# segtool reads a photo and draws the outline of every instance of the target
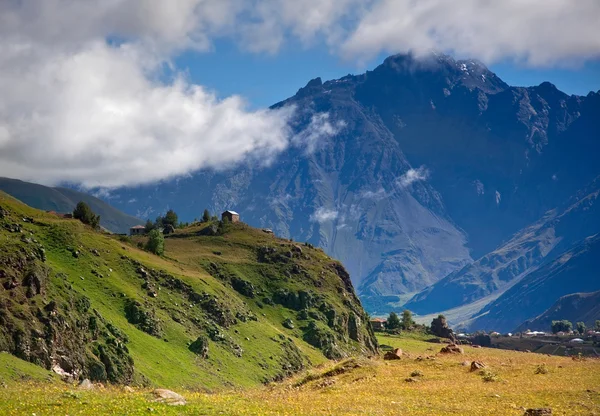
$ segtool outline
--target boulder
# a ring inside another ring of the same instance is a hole
[[[446,354],[464,354],[464,350],[460,347],[455,344],[449,344],[441,349],[439,353]]]
[[[155,398],[154,402],[164,403],[168,405],[175,406],[185,405],[186,401],[184,397],[170,390],[164,389],[155,389],[153,392]]]
[[[478,361],[472,361],[470,367],[470,371],[473,372],[484,368],[487,366],[483,363]]]
[[[402,350],[399,348],[394,349],[394,350],[386,352],[386,353],[384,356],[384,360],[400,360],[402,356]]]
[[[550,408],[530,408],[532,409],[527,409],[524,414],[524,416],[543,416],[552,415],[552,409]]]
[[[94,385],[89,379],[85,379],[81,381],[78,386],[78,389],[83,390],[90,390],[94,389]]]

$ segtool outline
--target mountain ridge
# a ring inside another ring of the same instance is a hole
[[[320,246],[345,264],[371,313],[386,313],[400,305],[402,297],[419,291],[501,246],[519,232],[559,205],[599,174],[595,157],[600,151],[600,94],[592,92],[586,96],[568,96],[548,82],[532,87],[511,87],[476,60],[456,60],[444,54],[432,54],[422,60],[410,55],[393,55],[372,71],[327,81],[315,77],[293,96],[276,104],[272,108],[295,104],[297,111],[292,127],[297,134],[288,148],[267,167],[246,163],[226,172],[205,170],[175,181],[111,192],[110,202],[125,211],[147,218],[174,207],[183,219],[198,218],[205,207],[215,211],[231,208],[239,211],[249,224],[271,228],[283,237],[304,240]],[[301,133],[313,122],[328,124],[337,134],[315,140],[313,135]]]
[[[102,200],[86,193],[63,187],[48,187],[43,185],[7,178],[0,178],[0,191],[3,191],[29,205],[35,208],[46,211],[54,211],[58,213],[72,213],[78,202],[82,201],[88,204],[95,213],[100,215],[100,225],[112,232],[119,233],[128,233],[130,227],[141,224],[142,220],[126,214],[118,210]]]

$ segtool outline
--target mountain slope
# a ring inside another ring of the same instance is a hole
[[[125,239],[92,231],[78,221],[64,219],[30,208],[0,192],[0,349],[66,376],[124,383],[214,388],[255,384],[281,378],[330,358],[339,358],[354,354],[373,354],[378,348],[364,312],[343,267],[320,250],[291,243],[242,224],[228,225],[206,224],[178,231],[165,242],[165,257],[159,257],[139,250]]]
[[[95,213],[100,215],[101,219],[101,225],[112,232],[119,233],[128,233],[130,227],[140,224],[142,220],[126,214],[116,209],[100,199],[85,193],[66,188],[54,188],[7,178],[0,178],[0,190],[8,194],[37,209],[48,211],[54,211],[60,213],[67,213],[72,212],[78,202],[83,201],[87,203]]]
[[[530,320],[527,320],[516,328],[515,332],[522,332],[528,330],[549,331],[551,327],[552,321],[566,319],[574,324],[578,322],[584,322],[588,328],[594,328],[596,320],[600,320],[600,291],[589,293],[575,293],[564,296],[558,299],[558,301],[542,314]]]
[[[122,193],[114,193],[121,201],[132,199],[161,203],[168,194],[172,204],[187,207],[183,201],[194,189],[193,203],[198,217],[204,206],[236,209],[248,223],[271,228],[279,235],[309,241],[324,248],[328,254],[341,259],[361,293],[377,296],[417,291],[471,260],[466,245],[466,236],[449,218],[438,193],[423,180],[405,181],[401,180],[417,171],[407,161],[397,143],[378,117],[354,99],[354,88],[360,78],[349,77],[341,81],[322,84],[320,80],[312,81],[293,98],[278,105],[293,105],[307,110],[297,127],[302,132],[316,114],[326,110],[331,120],[343,122],[338,134],[315,143],[296,143],[269,165],[261,168],[249,166],[222,173],[201,172],[191,178],[155,187],[144,187]]]
[[[547,259],[551,259],[568,249],[578,242],[592,234],[600,232],[600,205],[598,199],[600,192],[600,176],[560,207],[550,211],[538,221],[516,234],[510,241],[476,261],[453,273],[416,295],[407,303],[406,307],[420,314],[439,312],[476,301],[486,296],[508,288]]]
[[[342,261],[349,270],[361,296],[380,314],[390,310],[401,294],[416,292],[497,248],[561,203],[600,174],[596,155],[600,153],[600,93],[591,93],[585,97],[565,95],[548,82],[531,88],[510,87],[479,62],[435,54],[420,60],[409,54],[389,57],[372,72],[325,82],[316,77],[292,97],[274,106],[295,105],[298,111],[293,127],[296,134],[288,149],[267,166],[251,162],[224,172],[202,171],[185,178],[145,187],[118,190],[111,194],[111,202],[123,210],[144,218],[176,206],[183,219],[198,218],[205,207],[215,212],[229,207],[241,212],[248,224],[271,227],[281,236],[311,241]],[[319,135],[321,131],[337,131],[336,135]]]
[[[585,292],[592,292],[600,290],[599,272],[600,268],[600,235],[596,235],[586,239],[561,255],[554,260],[547,263],[525,277],[496,300],[482,310],[479,316],[471,323],[470,328],[501,331],[508,331],[513,330],[527,319],[531,319],[541,314],[549,308],[561,297],[572,293]],[[536,323],[545,323],[541,320]]]

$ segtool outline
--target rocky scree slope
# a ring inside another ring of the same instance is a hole
[[[278,239],[243,224],[220,226],[216,223],[180,230],[166,241],[165,257],[158,257],[138,249],[125,238],[98,233],[76,220],[67,220],[31,208],[0,192],[0,350],[73,379],[86,378],[114,383],[217,389],[229,386],[243,386],[281,379],[311,365],[352,355],[376,353],[377,343],[345,269],[318,249]]]

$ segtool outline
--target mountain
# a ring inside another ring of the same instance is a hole
[[[121,189],[111,193],[110,202],[122,210],[144,218],[175,208],[185,220],[200,216],[204,207],[216,212],[229,207],[239,212],[248,224],[272,228],[283,237],[311,241],[344,263],[370,312],[383,313],[400,306],[406,298],[489,253],[556,207],[600,174],[596,156],[600,153],[600,93],[590,93],[587,97],[568,96],[549,83],[527,88],[509,86],[481,63],[471,60],[456,60],[441,53],[422,58],[402,54],[389,57],[373,71],[324,82],[317,77],[291,97],[273,107],[293,105],[299,110],[293,124],[296,134],[288,149],[267,166],[249,162],[227,171],[200,171],[188,177],[142,187]],[[324,137],[316,134],[326,121],[337,134]]]
[[[73,211],[78,202],[82,201],[88,204],[95,213],[101,216],[100,224],[108,230],[117,233],[128,233],[130,227],[141,224],[141,220],[132,216],[126,214],[111,206],[102,200],[85,193],[66,188],[59,187],[55,188],[8,178],[0,178],[0,190],[8,194],[37,209],[48,211],[54,211],[60,213],[69,213]]]
[[[97,232],[73,219],[65,219],[33,209],[0,191],[0,349],[69,378],[98,380],[114,383],[202,388],[246,386],[277,380],[327,360],[377,353],[377,343],[365,313],[355,293],[348,274],[341,264],[325,255],[321,249],[289,242],[243,224],[208,223],[178,230],[166,238],[164,256],[160,257],[138,249],[136,242],[143,243],[145,236],[133,242],[126,237]]]
[[[471,323],[470,327],[479,329],[501,331],[509,331],[513,330],[526,320],[534,318],[543,313],[562,297],[573,293],[584,292],[592,292],[600,290],[600,233],[586,239],[565,252],[555,259],[545,264],[526,276],[497,299],[482,310],[477,318]],[[544,318],[533,322],[539,324],[545,324]],[[577,310],[571,310],[572,314],[576,316]],[[582,320],[585,316],[573,319]],[[564,301],[562,305],[569,305]],[[569,319],[566,316],[560,319]],[[580,312],[585,314],[585,309]]]
[[[571,321],[574,325],[578,322],[584,322],[588,328],[594,328],[596,320],[600,320],[600,291],[589,293],[575,293],[561,297],[558,301],[542,314],[521,324],[515,331],[522,332],[528,329],[532,330],[547,331],[551,328],[552,321],[565,319]]]
[[[415,296],[405,306],[419,314],[439,312],[474,302],[487,296],[509,288],[545,261],[554,258],[592,234],[600,232],[600,205],[598,201],[600,193],[600,177],[598,177],[560,207],[547,212],[541,219],[517,233],[511,240],[485,256],[444,278]],[[557,296],[550,300],[555,301]]]

